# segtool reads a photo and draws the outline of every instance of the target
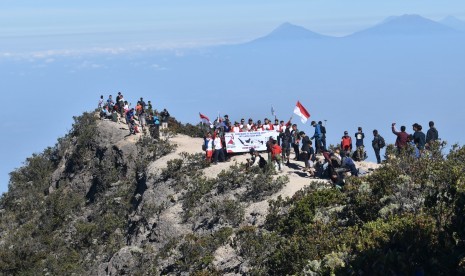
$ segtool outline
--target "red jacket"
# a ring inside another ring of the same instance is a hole
[[[276,144],[274,144],[271,149],[272,160],[274,160],[277,158],[274,156],[279,155],[282,153],[282,150],[280,146]]]

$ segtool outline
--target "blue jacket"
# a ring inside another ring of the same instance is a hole
[[[319,124],[316,124],[315,127],[315,132],[313,137],[311,138],[321,138],[322,136],[321,129]]]

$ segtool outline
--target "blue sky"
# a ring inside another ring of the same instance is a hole
[[[265,35],[284,22],[290,22],[327,35],[342,36],[367,28],[391,16],[406,14],[418,14],[434,20],[439,20],[450,15],[465,20],[465,0],[394,0],[384,1],[362,0],[277,1],[273,0],[249,1],[242,0],[228,1],[182,1],[178,0],[162,1],[41,1],[1,0],[0,5],[0,72],[5,77],[0,84],[5,107],[0,112],[1,118],[12,118],[2,122],[1,127],[9,134],[0,136],[0,148],[2,159],[0,163],[0,193],[7,190],[8,174],[34,152],[41,152],[46,146],[53,146],[57,138],[64,135],[71,127],[72,117],[95,107],[97,97],[102,93],[106,95],[120,90],[131,91],[138,89],[147,93],[153,87],[137,82],[137,75],[126,79],[113,80],[111,68],[107,68],[109,73],[99,73],[98,78],[91,71],[106,68],[104,53],[125,53],[147,48],[161,48],[166,49],[243,42]],[[163,78],[164,59],[159,59],[160,67],[150,66],[158,71],[155,84],[172,81]],[[66,67],[73,72],[57,76],[50,73]],[[168,97],[158,98],[163,105],[173,104],[176,100]],[[72,59],[86,54],[93,54],[92,58]],[[18,106],[26,110],[24,116],[18,113]],[[53,66],[57,67],[48,71],[42,69]],[[23,62],[14,62],[18,56]],[[54,118],[51,124],[47,122],[48,118]],[[270,109],[267,102],[265,114]],[[252,87],[260,91],[262,87]],[[141,95],[132,95],[133,99]]]

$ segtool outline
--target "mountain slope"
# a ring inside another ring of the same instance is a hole
[[[452,16],[449,16],[439,21],[442,24],[449,27],[460,31],[465,32],[465,21],[464,21]]]
[[[165,131],[162,139],[153,139],[148,135],[128,135],[127,124],[98,120],[90,112],[76,118],[72,129],[56,146],[30,158],[25,166],[12,173],[10,189],[0,200],[0,272],[7,275],[43,273],[53,275],[178,275],[182,274],[205,275],[243,275],[348,274],[354,271],[370,274],[386,267],[396,274],[411,274],[415,272],[443,272],[449,276],[463,271],[463,244],[452,241],[465,240],[465,222],[463,216],[465,148],[455,147],[446,157],[442,156],[437,143],[425,158],[415,159],[409,151],[390,159],[382,166],[366,163],[357,163],[362,167],[379,167],[368,176],[347,178],[342,188],[338,190],[325,179],[310,179],[302,169],[303,162],[292,161],[282,172],[264,171],[258,168],[245,169],[243,162],[248,155],[235,155],[230,161],[213,166],[205,163],[201,147],[202,139]],[[181,125],[173,119],[170,123],[170,130],[187,133],[199,129]],[[386,150],[389,157],[397,151],[389,144]],[[367,261],[374,266],[366,266]]]
[[[331,37],[319,34],[315,32],[309,30],[303,27],[299,26],[286,22],[279,26],[266,36],[256,39],[250,42],[276,42],[297,41],[318,40],[331,38]]]
[[[387,36],[402,35],[406,36],[429,35],[442,35],[457,34],[457,31],[449,27],[418,15],[404,15],[396,17],[390,17],[379,24],[365,30],[360,31],[348,36],[349,37],[358,37],[381,36]]]

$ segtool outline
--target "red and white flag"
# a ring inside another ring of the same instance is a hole
[[[204,115],[199,112],[200,119],[204,122],[206,123],[210,123],[210,122],[209,118],[205,115]]]
[[[294,113],[300,117],[302,122],[303,123],[305,124],[307,120],[310,116],[309,112],[305,109],[305,107],[299,102],[301,101],[297,101],[296,107],[294,109]]]

